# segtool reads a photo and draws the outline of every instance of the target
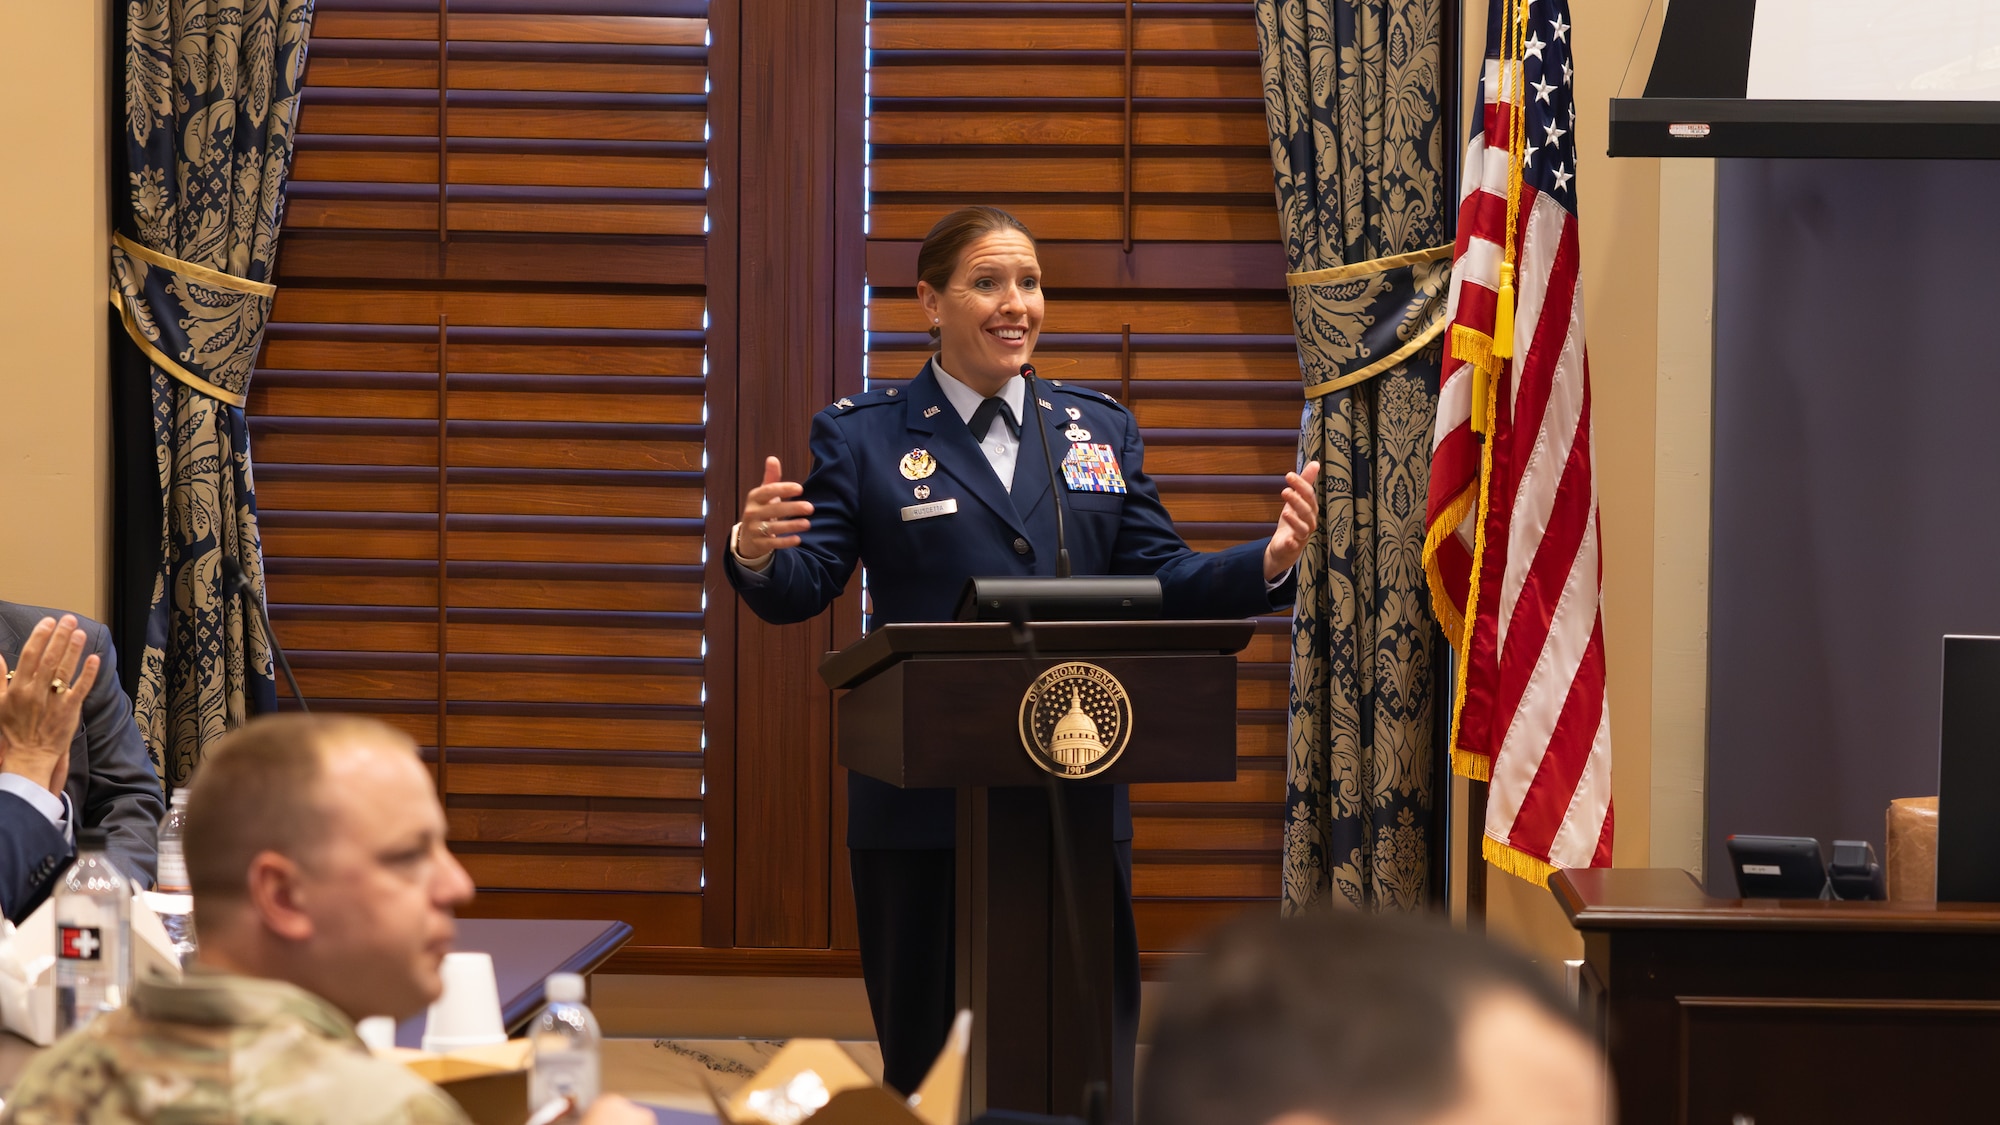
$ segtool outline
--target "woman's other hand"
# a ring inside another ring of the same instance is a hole
[[[1306,465],[1302,473],[1288,473],[1285,478],[1285,487],[1282,493],[1283,505],[1277,525],[1264,556],[1264,574],[1267,582],[1274,582],[1297,564],[1304,548],[1317,526],[1317,507],[1315,486],[1320,470],[1320,463],[1314,460]]]
[[[745,561],[756,561],[778,550],[798,546],[802,533],[810,527],[811,503],[795,499],[804,491],[801,484],[783,479],[781,463],[777,457],[766,457],[763,482],[748,492],[743,510],[735,548],[738,556]]]

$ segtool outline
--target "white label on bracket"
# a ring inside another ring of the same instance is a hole
[[[1782,874],[1782,869],[1779,865],[1761,864],[1744,864],[1741,868],[1742,873],[1748,875],[1763,875],[1776,876]]]

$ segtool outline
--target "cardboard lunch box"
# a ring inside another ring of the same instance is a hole
[[[944,1048],[916,1093],[905,1099],[876,1083],[858,1062],[832,1039],[800,1039],[788,1043],[753,1077],[726,1099],[709,1088],[718,1120],[733,1125],[947,1125],[962,1125],[963,1078],[970,1039],[971,1012],[960,1012]],[[529,1117],[529,1074],[532,1064],[532,1045],[524,1038],[437,1055],[408,1048],[389,1048],[376,1054],[398,1062],[450,1095],[477,1125],[521,1125]]]
[[[902,1125],[960,1125],[963,1118],[963,1082],[970,1039],[972,1012],[960,1011],[945,1046],[915,1093],[904,1099],[874,1081],[853,1058],[832,1039],[799,1039],[786,1044],[759,1072],[726,1099],[709,1089],[719,1119],[732,1125]]]
[[[483,1046],[465,1048],[441,1054],[406,1048],[390,1048],[376,1052],[377,1056],[395,1061],[446,1092],[477,1125],[523,1125],[530,1115],[530,1074],[533,1056],[532,1042],[524,1038]]]

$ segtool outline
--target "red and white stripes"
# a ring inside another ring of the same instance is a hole
[[[1485,112],[1467,147],[1465,168],[1479,172],[1463,192],[1449,312],[1452,326],[1433,444],[1425,557],[1435,605],[1461,663],[1454,709],[1453,760],[1459,773],[1490,781],[1484,851],[1498,866],[1540,882],[1555,868],[1608,866],[1612,855],[1611,766],[1601,605],[1601,558],[1591,425],[1591,399],[1580,290],[1576,216],[1571,211],[1574,153],[1538,79],[1554,74],[1550,59],[1515,71],[1528,115],[1520,157],[1500,143],[1509,135],[1506,106],[1496,95],[1501,63],[1489,58],[1482,82]],[[1525,163],[1518,185],[1512,356],[1491,355],[1513,162]],[[1476,372],[1484,365],[1493,407],[1483,443],[1472,427]],[[1528,35],[1549,18],[1536,10]]]

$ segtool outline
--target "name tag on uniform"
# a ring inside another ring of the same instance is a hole
[[[1127,492],[1127,486],[1111,446],[1107,444],[1095,444],[1079,441],[1072,445],[1061,466],[1066,486],[1072,491],[1115,493],[1122,494]]]
[[[958,508],[956,497],[933,502],[903,507],[901,511],[901,519],[906,522],[925,519],[957,512]]]

